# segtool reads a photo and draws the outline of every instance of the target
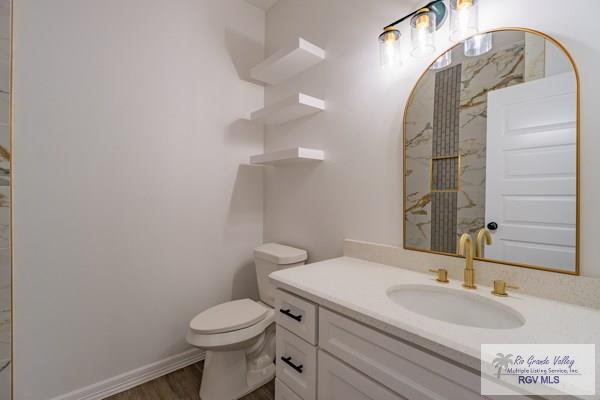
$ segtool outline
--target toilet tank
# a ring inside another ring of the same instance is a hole
[[[275,286],[270,283],[268,276],[272,272],[283,269],[304,265],[307,258],[307,251],[275,243],[268,243],[260,246],[255,249],[254,254],[255,266],[260,300],[271,307],[274,307]]]

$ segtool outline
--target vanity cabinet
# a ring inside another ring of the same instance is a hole
[[[299,396],[294,393],[291,389],[282,383],[280,379],[276,378],[275,383],[275,400],[303,400]]]
[[[297,394],[304,400],[316,400],[317,371],[317,348],[284,328],[278,325],[276,336],[276,375],[279,380]]]
[[[393,390],[409,399],[425,399],[429,400],[448,399],[474,400],[481,399],[479,374],[464,369],[420,349],[404,341],[392,337],[356,322],[323,308],[320,310],[319,327],[319,347]]]
[[[300,297],[277,289],[275,300],[275,309],[276,313],[275,320],[277,325],[276,338],[276,400],[317,400],[317,381],[318,349],[317,345],[318,309],[317,305]]]
[[[319,376],[318,395],[319,399],[338,400],[405,400],[407,399],[393,392],[335,358],[324,351],[319,351]]]
[[[460,366],[401,339],[390,336],[290,293],[279,290],[276,296],[277,312],[277,361],[276,400],[403,400],[479,400],[487,398],[480,395],[480,378],[478,372]]]

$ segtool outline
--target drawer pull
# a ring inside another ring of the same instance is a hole
[[[285,309],[287,310],[281,309],[280,308],[280,312],[285,315],[299,322],[303,321],[302,320],[302,315],[296,315],[292,314],[290,309]]]
[[[295,365],[292,361],[291,363],[292,357],[290,356],[291,357],[286,357],[282,356],[281,359],[281,360],[289,366],[296,371],[301,374],[303,373],[303,365]]]

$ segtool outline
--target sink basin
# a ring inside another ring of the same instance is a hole
[[[498,302],[473,293],[457,289],[424,285],[399,285],[391,288],[387,291],[387,295],[393,302],[410,311],[427,317],[455,324],[473,327],[492,329],[514,329],[524,325],[525,319],[521,314],[512,308]]]

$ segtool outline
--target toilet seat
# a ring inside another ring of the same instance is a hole
[[[217,350],[227,348],[233,349],[238,347],[243,348],[250,341],[262,334],[268,326],[274,323],[274,310],[267,306],[249,299],[242,301],[235,301],[221,304],[205,311],[192,320],[186,335],[186,340],[191,344],[207,350]],[[212,318],[215,309],[220,312],[228,312],[223,310],[231,310],[231,314],[224,319],[223,315]],[[251,314],[243,316],[242,310],[250,310]],[[237,327],[237,329],[230,328]]]
[[[243,299],[220,304],[204,311],[196,316],[190,323],[190,329],[199,334],[215,334],[236,331],[251,326],[262,320],[268,312],[268,307],[250,299]]]

